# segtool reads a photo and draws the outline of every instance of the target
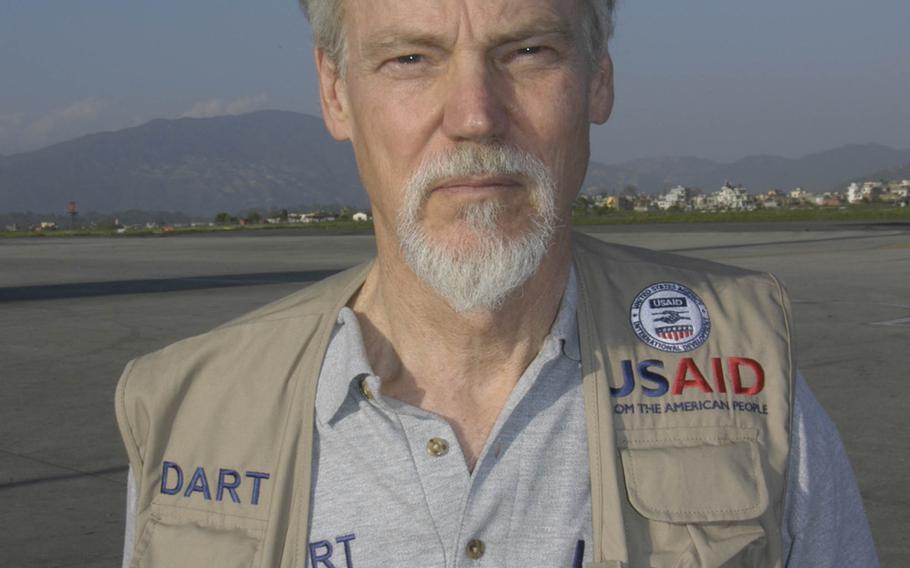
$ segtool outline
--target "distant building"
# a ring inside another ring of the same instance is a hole
[[[356,222],[365,222],[369,220],[369,218],[367,214],[362,212],[357,212],[352,215],[352,220]]]
[[[662,210],[667,210],[674,207],[681,209],[691,209],[691,200],[695,191],[680,185],[677,185],[669,190],[667,193],[659,197],[657,201],[657,207]]]
[[[634,201],[627,196],[622,196],[606,195],[601,197],[595,204],[598,208],[614,210],[632,210],[635,204]]]
[[[868,181],[863,184],[863,196],[867,198],[870,201],[874,201],[878,199],[884,192],[884,188],[882,183],[877,181]]]
[[[337,217],[333,214],[319,211],[311,213],[288,213],[288,223],[305,223],[303,224],[323,222],[335,221]]]
[[[613,209],[619,209],[619,200],[616,196],[610,195],[604,197],[599,201],[597,202],[597,206],[602,208]]]
[[[867,181],[861,184],[854,182],[849,185],[847,189],[847,199],[848,203],[853,204],[859,203],[865,201],[867,202],[878,201],[884,192],[884,188],[882,183],[877,181]]]
[[[841,195],[836,193],[831,193],[827,192],[815,198],[816,205],[824,207],[838,207],[842,205]]]
[[[853,204],[862,202],[862,186],[854,181],[848,186],[847,191],[847,203]]]
[[[790,205],[801,205],[811,203],[815,201],[815,197],[810,193],[806,191],[802,188],[798,187],[790,191],[789,195]]]
[[[787,199],[782,191],[775,189],[771,189],[764,196],[760,198],[760,202],[763,208],[770,209],[775,209],[783,207]]]
[[[733,185],[729,182],[726,182],[719,192],[714,193],[716,207],[724,209],[735,210],[750,210],[754,208],[746,189],[741,185]]]
[[[708,202],[709,196],[708,196],[702,194],[694,196],[691,202],[693,209],[698,210],[703,210],[708,209]]]
[[[654,199],[648,195],[639,195],[633,198],[633,210],[636,212],[647,212],[655,210],[657,207]]]

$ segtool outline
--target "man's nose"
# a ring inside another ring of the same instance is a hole
[[[448,80],[443,122],[443,131],[453,141],[471,141],[482,142],[501,138],[504,134],[508,123],[507,86],[488,63],[480,61],[462,61],[450,67]]]

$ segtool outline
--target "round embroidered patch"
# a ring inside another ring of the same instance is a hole
[[[709,335],[711,326],[708,311],[702,300],[689,288],[678,283],[662,282],[653,284],[640,292],[633,301],[630,312],[632,328],[639,339],[650,346],[665,352],[681,352],[692,351],[705,343]]]

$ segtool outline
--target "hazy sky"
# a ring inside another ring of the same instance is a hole
[[[655,155],[690,155],[729,161],[755,152],[796,156],[853,142],[877,142],[901,148],[910,148],[910,0],[621,0],[616,37],[612,45],[616,68],[617,103],[610,123],[594,130],[593,158],[609,163]],[[161,117],[206,116],[275,108],[319,114],[309,30],[295,0],[0,0],[0,153],[7,154],[32,149],[90,132],[121,128]]]

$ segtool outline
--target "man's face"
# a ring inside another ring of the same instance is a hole
[[[346,76],[342,81],[333,76],[329,65],[319,62],[327,126],[336,137],[352,141],[363,183],[370,197],[379,238],[394,238],[397,219],[405,201],[404,190],[419,167],[436,156],[448,154],[460,145],[506,145],[537,158],[547,167],[555,185],[555,213],[564,222],[582,181],[588,158],[588,131],[590,122],[603,122],[609,114],[612,96],[608,66],[591,65],[582,42],[579,6],[572,0],[344,0],[344,31],[347,43]],[[431,181],[420,206],[419,222],[435,242],[469,247],[478,236],[465,220],[465,208],[492,199],[501,211],[496,221],[504,237],[528,232],[536,213],[527,178],[519,175],[471,175]]]

